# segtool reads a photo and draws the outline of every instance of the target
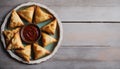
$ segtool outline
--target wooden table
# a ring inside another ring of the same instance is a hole
[[[45,5],[54,10],[62,20],[64,34],[63,35],[63,40],[61,44],[61,46],[57,52],[52,58],[45,62],[35,65],[28,65],[18,62],[10,57],[6,51],[4,49],[1,43],[0,44],[0,69],[120,69],[120,24],[120,0],[34,0],[1,0],[0,3],[0,23],[1,25],[4,19],[4,18],[8,12],[18,5],[25,2],[32,1],[40,3]]]

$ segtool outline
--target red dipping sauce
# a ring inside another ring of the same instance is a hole
[[[40,35],[40,30],[38,26],[34,24],[30,24],[26,26],[24,26],[21,30],[21,36],[22,40],[26,42],[27,43],[33,43],[37,41],[39,39]]]

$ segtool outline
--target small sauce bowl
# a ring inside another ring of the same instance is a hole
[[[41,31],[37,25],[33,24],[29,24],[23,27],[22,28],[20,32],[21,38],[24,42],[32,44],[33,43],[40,39],[41,35]]]

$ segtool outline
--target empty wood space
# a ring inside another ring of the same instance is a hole
[[[115,46],[120,47],[120,41],[119,43],[120,39],[120,31],[119,33],[120,28],[120,24],[118,23],[63,23],[63,28],[64,32],[63,41],[62,45],[69,46],[73,45],[82,46],[102,46],[117,47]]]

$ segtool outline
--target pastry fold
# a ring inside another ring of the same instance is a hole
[[[42,32],[42,39],[43,45],[44,47],[48,45],[57,41],[56,39],[47,34]]]
[[[47,20],[52,18],[54,17],[50,14],[44,11],[38,6],[36,6],[34,18],[34,21],[36,24]]]
[[[22,20],[21,20],[19,16],[15,10],[13,10],[11,16],[9,27],[11,28],[20,27],[18,26],[23,26],[24,24]]]
[[[48,54],[50,54],[50,52],[36,43],[34,43],[33,46],[34,55],[34,59],[38,59]]]
[[[20,35],[18,31],[11,40],[7,47],[7,50],[14,49],[24,49],[24,47],[20,38]]]
[[[32,23],[33,16],[34,12],[34,7],[36,6],[32,6],[28,7],[24,9],[18,11],[17,13],[23,18],[30,23]]]
[[[47,32],[49,34],[55,34],[57,24],[57,20],[55,18],[55,20],[48,24],[42,27],[41,30]]]
[[[3,31],[4,36],[5,36],[7,46],[8,44],[15,34],[15,33],[19,32],[20,28],[18,28],[11,30],[7,30]]]
[[[24,50],[15,50],[15,54],[16,53],[26,61],[29,62],[31,57],[31,45],[26,45],[24,48]]]

